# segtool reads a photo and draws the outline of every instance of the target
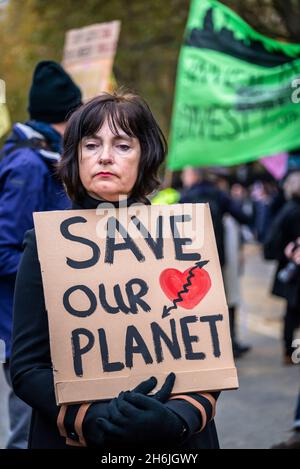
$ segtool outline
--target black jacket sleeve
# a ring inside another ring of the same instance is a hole
[[[52,422],[56,422],[59,410],[55,400],[53,375],[50,352],[48,321],[45,305],[40,266],[38,259],[36,240],[34,230],[26,233],[24,244],[24,251],[17,276],[14,303],[13,341],[11,363],[11,375],[13,387],[16,394],[29,405],[40,412]]]
[[[192,400],[189,402],[180,398],[168,401],[166,405],[171,410],[179,416],[184,422],[186,426],[188,439],[194,434],[204,430],[209,423],[213,420],[216,409],[216,404],[221,392],[215,392],[213,393],[186,393],[185,395]],[[200,404],[203,410],[203,414],[201,414],[193,402]],[[211,399],[208,399],[209,395]]]
[[[56,427],[56,422],[60,408],[56,405],[53,374],[50,351],[49,331],[47,313],[45,305],[41,271],[38,257],[35,231],[31,230],[26,233],[24,244],[24,251],[17,277],[14,302],[14,313],[13,342],[11,362],[11,374],[13,389],[20,398]],[[71,404],[68,408],[65,421],[66,430],[70,436],[73,432],[75,419],[79,406]],[[94,404],[89,412],[91,414],[96,412],[96,416],[107,416],[107,403],[98,401],[97,410]]]
[[[284,251],[286,247],[290,241],[286,235],[287,230],[289,223],[289,219],[286,215],[285,209],[278,214],[278,215],[273,222],[267,234],[266,239],[264,245],[264,258],[267,260],[276,260],[280,262],[285,258]]]

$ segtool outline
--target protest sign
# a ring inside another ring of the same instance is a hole
[[[49,323],[51,352],[57,404],[71,403],[113,398],[121,391],[131,389],[144,379],[156,376],[160,386],[170,371],[177,373],[174,393],[238,388],[237,374],[233,358],[230,335],[228,313],[212,223],[208,204],[185,204],[168,206],[131,206],[127,208],[52,212],[34,214],[35,227]]]
[[[83,100],[86,101],[98,95],[103,92],[110,90],[112,85],[112,71],[120,30],[120,21],[113,21],[113,22],[97,24],[79,29],[70,30],[66,36],[63,59],[63,65],[66,70],[80,87],[83,93]]]
[[[10,118],[8,110],[5,104],[1,104],[0,102],[0,138],[7,133],[10,128],[11,123],[10,122]]]

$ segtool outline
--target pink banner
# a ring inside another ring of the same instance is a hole
[[[276,155],[268,157],[265,157],[260,160],[260,162],[272,175],[275,179],[280,180],[286,175],[288,164],[288,153],[281,153]]]

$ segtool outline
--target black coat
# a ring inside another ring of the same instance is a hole
[[[299,277],[295,278],[295,280],[288,284],[282,283],[278,278],[278,272],[287,266],[289,261],[284,254],[285,249],[290,242],[295,242],[300,235],[300,198],[295,198],[285,204],[275,219],[266,238],[264,249],[265,258],[269,260],[278,260],[278,267],[275,276],[272,292],[273,294],[282,298],[285,298],[292,307],[296,307],[300,305],[300,286]]]
[[[33,409],[29,444],[29,448],[70,448],[65,443],[65,439],[60,437],[56,423],[59,410],[55,398],[52,366],[50,352],[48,321],[45,305],[41,272],[37,250],[35,233],[33,229],[26,234],[24,245],[24,251],[17,279],[15,297],[13,343],[11,366],[11,373],[14,392]],[[218,438],[213,420],[203,432],[192,435],[181,449],[187,449],[218,448]],[[94,208],[99,202],[89,198],[80,205],[73,208]],[[70,410],[67,415],[69,419],[75,419],[72,408],[77,406],[69,406]],[[188,415],[191,406],[187,405],[186,419],[195,419],[195,415]],[[180,401],[171,401],[173,406]]]

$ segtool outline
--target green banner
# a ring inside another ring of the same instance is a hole
[[[229,8],[214,0],[193,0],[179,61],[169,149],[168,166],[170,170],[179,170],[186,166],[230,166],[257,160],[262,157],[300,148],[300,45],[282,43],[265,37],[254,30]]]

